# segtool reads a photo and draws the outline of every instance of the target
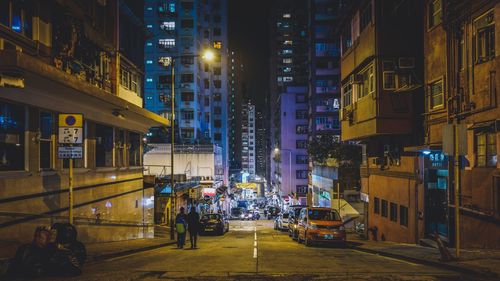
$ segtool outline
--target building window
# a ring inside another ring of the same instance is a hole
[[[341,36],[342,40],[342,52],[345,53],[352,45],[352,38],[351,29],[351,25],[347,24],[344,29]]]
[[[181,101],[185,102],[189,102],[194,101],[194,93],[192,92],[182,92],[181,95]]]
[[[373,66],[371,66],[360,75],[362,75],[363,83],[359,86],[359,90],[358,99],[367,96],[367,95],[372,93],[376,90],[374,85],[375,81],[374,77]]]
[[[293,81],[293,77],[289,76],[285,76],[284,78],[283,76],[283,82],[292,82]]]
[[[218,107],[214,107],[214,114],[216,114],[220,115],[222,112],[222,111],[221,107],[217,106]]]
[[[222,126],[222,121],[218,119],[219,120],[214,120],[214,127],[217,128],[221,128]]]
[[[441,10],[442,12],[441,5],[441,0],[434,0],[429,3],[428,12],[428,24],[429,28],[431,28],[441,23]]]
[[[396,87],[396,75],[395,71],[383,71],[383,89],[386,90],[394,90]]]
[[[204,106],[207,107],[210,105],[210,99],[207,95],[205,98],[204,96]]]
[[[53,143],[52,138],[54,127],[54,123],[53,114],[46,112],[40,112],[39,116],[40,120],[39,119],[40,125],[40,150],[39,154],[40,164],[39,162],[40,169],[50,169],[54,167],[52,167],[53,157]]]
[[[396,203],[392,203],[391,201],[390,206],[390,220],[396,222],[397,222],[397,218],[398,206]]]
[[[220,41],[214,41],[213,44],[213,48],[216,49],[221,49],[222,47],[222,42]]]
[[[380,199],[376,197],[374,197],[374,213],[376,214],[380,214]]]
[[[303,119],[307,119],[308,117],[308,110],[296,110],[296,119],[303,120]]]
[[[482,132],[480,133],[476,133],[475,137],[476,139],[476,145],[475,149],[476,151],[477,167],[483,167],[487,166],[491,167],[495,167],[497,163],[496,140],[496,134],[488,132]]]
[[[404,206],[400,205],[400,225],[404,226],[408,226],[408,208]]]
[[[7,171],[24,170],[24,161],[25,157],[24,140],[25,116],[23,107],[0,101],[0,171]]]
[[[138,133],[133,132],[129,132],[129,144],[128,148],[129,166],[141,166],[141,162],[142,156],[140,148],[141,146],[141,135]]]
[[[381,202],[381,215],[382,217],[386,217],[387,219],[388,215],[388,202],[386,200],[382,199]]]
[[[181,83],[193,83],[194,81],[194,75],[192,73],[188,73],[186,74],[181,74]]]
[[[474,25],[476,42],[476,63],[480,63],[491,60],[495,57],[495,26],[494,15],[493,11],[492,11],[474,21]]]
[[[434,109],[443,107],[444,105],[444,97],[443,84],[443,80],[439,80],[439,81],[434,82],[429,85],[430,95],[430,109]]]
[[[296,134],[307,134],[308,132],[308,125],[296,125]]]
[[[125,155],[125,145],[126,147],[125,138],[125,130],[119,129],[115,130],[116,134],[115,139],[116,140],[115,147],[115,166],[118,167],[125,167],[125,163],[124,159]]]
[[[158,43],[160,48],[171,48],[175,47],[175,39],[159,39]]]
[[[219,28],[214,28],[213,31],[213,35],[216,36],[221,36],[221,29]]]
[[[215,88],[220,89],[221,87],[221,80],[215,80],[213,81],[214,83]]]
[[[307,179],[308,177],[308,170],[297,170],[296,173],[296,179]]]
[[[32,26],[33,12],[35,5],[29,1],[16,0],[12,1],[5,0],[0,2],[0,24],[1,24],[11,29],[15,32],[22,34],[31,39],[32,37]]]
[[[306,194],[308,189],[308,186],[306,185],[296,185],[296,193],[299,194]]]
[[[181,28],[193,28],[194,24],[194,23],[193,19],[184,19],[182,20],[181,21]]]
[[[296,149],[307,149],[307,140],[297,140],[296,143]]]
[[[222,98],[221,100],[221,94],[219,93],[214,93],[213,96],[213,101],[216,102],[221,102]]]
[[[343,86],[342,90],[343,94],[342,99],[343,97],[343,106],[346,107],[351,105],[352,103],[352,84],[349,83],[344,86]]]
[[[194,57],[192,56],[181,56],[181,64],[186,65],[193,65],[194,63]]]
[[[182,111],[182,118],[185,120],[193,120],[194,118],[194,112],[191,110],[184,110],[186,111]]]
[[[221,133],[214,133],[214,140],[216,141],[220,141],[222,140],[222,136]]]
[[[285,58],[282,60],[284,64],[290,64],[294,61],[290,58]]]
[[[296,164],[307,164],[308,162],[308,156],[306,155],[296,155]]]
[[[360,31],[363,31],[365,27],[369,25],[371,23],[372,17],[372,6],[370,2],[363,10],[361,13],[360,18]]]
[[[220,23],[221,21],[221,16],[219,15],[215,15],[214,14],[213,19],[215,23]]]
[[[166,31],[171,31],[175,30],[175,21],[171,21],[167,22],[162,22],[160,25],[160,29]]]
[[[194,138],[194,129],[192,128],[182,128],[181,131],[181,137],[184,139],[190,139]]]
[[[192,10],[194,6],[193,2],[181,2],[181,5],[182,9],[187,11]]]
[[[95,150],[96,167],[113,167],[113,148],[114,144],[113,131],[113,127],[106,126],[104,125],[96,124],[95,136],[96,142],[96,152]]]

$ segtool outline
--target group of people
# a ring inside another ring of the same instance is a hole
[[[200,230],[200,216],[195,207],[191,207],[190,211],[186,216],[184,207],[181,207],[179,214],[177,214],[175,221],[175,226],[177,234],[177,247],[180,249],[184,248],[186,235],[186,229],[189,233],[190,239],[191,249],[197,248],[197,242],[198,234]]]

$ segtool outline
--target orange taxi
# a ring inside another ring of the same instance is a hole
[[[298,232],[298,243],[304,242],[305,246],[309,246],[313,243],[337,243],[344,244],[346,241],[346,234],[342,219],[337,211],[330,208],[309,207],[301,209],[297,228]]]

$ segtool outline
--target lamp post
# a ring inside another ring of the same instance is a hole
[[[277,154],[281,152],[279,151],[287,151],[289,154],[289,183],[290,193],[292,190],[292,183],[291,179],[292,173],[292,160],[291,162],[292,156],[292,151],[289,149],[281,149],[277,147],[274,150],[274,152]],[[280,158],[280,163],[281,161],[281,156]],[[281,202],[281,197],[280,199]],[[281,194],[279,195],[281,196]]]
[[[171,66],[171,112],[170,116],[171,126],[171,145],[170,150],[171,154],[170,171],[171,172],[170,179],[171,190],[170,197],[170,239],[173,240],[175,239],[175,232],[174,228],[175,220],[176,194],[174,176],[174,153],[175,131],[175,60],[180,57],[172,57],[159,61],[159,63],[166,67]],[[188,55],[184,57],[197,57],[201,56],[203,60],[207,61],[211,61],[216,56],[211,50],[207,50],[201,55]]]

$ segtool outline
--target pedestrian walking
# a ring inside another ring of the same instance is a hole
[[[180,212],[181,213],[177,214],[175,221],[175,225],[177,233],[177,244],[178,248],[182,249],[184,247],[186,234],[187,222],[187,218],[185,213],[184,212],[184,207],[180,207]]]
[[[200,217],[198,213],[197,214],[196,209],[195,207],[191,207],[191,211],[188,215],[188,229],[190,236],[191,249],[197,248],[197,240],[198,234],[200,230]]]

